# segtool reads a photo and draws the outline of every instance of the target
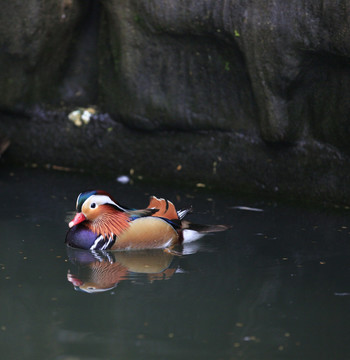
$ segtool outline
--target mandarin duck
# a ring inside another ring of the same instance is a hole
[[[144,209],[132,209],[122,206],[110,196],[107,192],[99,190],[93,190],[80,193],[75,204],[77,212],[74,218],[70,223],[65,242],[71,247],[94,250],[134,250],[157,249],[170,249],[176,245],[195,240],[208,233],[226,230],[229,226],[223,225],[200,225],[191,223],[182,219],[191,211],[192,208],[176,211],[174,204],[170,201],[151,195],[148,207]]]

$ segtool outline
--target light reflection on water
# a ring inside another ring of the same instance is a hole
[[[1,251],[0,256],[0,351],[2,359],[180,359],[347,359],[350,352],[349,340],[350,270],[350,224],[348,212],[292,208],[273,203],[208,193],[201,189],[188,191],[148,185],[121,185],[112,180],[72,174],[34,170],[2,169],[0,176]],[[195,222],[232,224],[234,229],[207,237],[193,244],[187,255],[175,256],[161,252],[83,254],[63,245],[67,226],[64,220],[67,212],[74,210],[76,195],[87,188],[102,188],[114,195],[124,204],[137,207],[147,205],[147,197],[152,194],[170,198],[179,208],[192,204],[196,212],[190,218]],[[90,288],[90,293],[74,290],[74,286]],[[254,212],[237,206],[263,209]],[[107,291],[92,291],[99,288]]]

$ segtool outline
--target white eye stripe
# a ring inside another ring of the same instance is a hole
[[[105,195],[91,195],[87,200],[89,204],[95,203],[97,205],[107,204],[111,204],[117,206],[118,206],[117,204],[110,199],[111,198]]]

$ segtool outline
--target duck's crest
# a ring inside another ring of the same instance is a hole
[[[76,204],[76,208],[78,212],[81,212],[82,208],[82,206],[86,200],[90,197],[94,195],[99,195],[108,197],[111,200],[107,203],[111,203],[117,206],[121,211],[125,211],[129,209],[127,207],[123,207],[112,198],[110,194],[105,191],[101,190],[89,190],[83,192],[79,194]]]
[[[77,199],[76,206],[76,210],[79,212],[81,212],[82,208],[82,206],[84,203],[90,196],[95,195],[96,195],[98,191],[94,190],[90,190],[92,191],[86,191],[79,194]]]

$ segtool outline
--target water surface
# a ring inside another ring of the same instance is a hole
[[[349,359],[350,307],[350,230],[349,211],[314,210],[234,196],[213,194],[205,189],[177,189],[146,184],[122,185],[115,180],[75,174],[33,169],[2,168],[0,176],[1,251],[0,256],[0,347],[1,359],[58,359],[62,360],[91,359]],[[76,195],[89,188],[100,188],[110,192],[123,204],[135,207],[146,206],[150,194],[169,198],[180,208],[192,204],[196,212],[189,217],[194,222],[233,224],[232,230],[203,238],[186,249],[186,256],[169,256],[161,252],[136,254],[81,254],[69,251],[64,244],[67,212],[74,210]],[[252,211],[238,206],[256,208],[264,211]]]

